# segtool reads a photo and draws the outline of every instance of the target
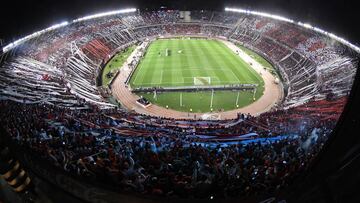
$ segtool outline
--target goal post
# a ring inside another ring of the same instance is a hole
[[[194,85],[210,85],[211,83],[211,77],[194,77],[193,80]]]

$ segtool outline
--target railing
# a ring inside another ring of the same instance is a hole
[[[145,92],[143,93],[156,91],[159,92],[168,92],[187,91],[203,91],[222,90],[253,90],[257,88],[258,84],[232,84],[228,85],[214,85],[208,86],[210,85],[205,86],[201,85],[195,86],[184,86],[164,87],[141,87],[133,89],[132,92],[136,93]]]

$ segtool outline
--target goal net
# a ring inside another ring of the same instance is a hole
[[[210,85],[211,83],[211,77],[194,77],[194,85]]]

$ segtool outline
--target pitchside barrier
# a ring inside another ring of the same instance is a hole
[[[184,91],[189,92],[203,91],[222,90],[254,90],[257,88],[258,84],[235,84],[231,85],[222,85],[202,86],[185,86],[165,87],[151,87],[145,88],[147,87],[142,87],[136,88],[131,91],[134,93],[140,93],[155,92],[153,91],[160,92],[180,92]]]

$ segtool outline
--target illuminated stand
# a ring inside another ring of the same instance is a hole
[[[7,98],[11,98],[12,100],[25,101],[28,103],[42,102],[52,105],[58,105],[71,106],[77,103],[76,96],[90,102],[97,104],[103,108],[113,107],[114,105],[107,103],[99,93],[97,87],[84,78],[91,77],[98,67],[97,63],[86,56],[74,41],[69,47],[69,51],[73,54],[67,59],[65,73],[54,65],[44,63],[28,57],[18,57],[12,61],[4,65],[7,71],[0,73],[0,76],[6,75],[5,79],[12,83],[15,87],[8,86],[3,90]],[[1,60],[12,52],[15,53],[17,48],[24,43],[37,38],[46,33],[63,28],[70,24],[97,18],[131,12],[136,12],[135,8],[126,9],[107,12],[88,16],[76,19],[71,22],[64,22],[52,26],[43,30],[34,33],[4,46],[2,50],[5,54],[1,54]],[[117,43],[124,33],[116,30],[109,35],[103,36],[120,46],[121,42]],[[52,82],[52,80],[61,80],[70,77],[65,87],[60,84]],[[24,77],[32,83],[26,83],[16,78]],[[31,89],[37,88],[36,91],[27,91],[24,87]],[[44,87],[35,85],[41,83]],[[70,89],[71,94],[67,92]],[[66,100],[62,99],[66,96]]]
[[[102,96],[98,94],[98,88],[89,81],[83,78],[91,77],[93,72],[98,68],[97,64],[83,53],[83,51],[75,44],[77,43],[72,42],[71,47],[72,56],[67,60],[67,64],[68,70],[66,76],[73,78],[68,82],[71,87],[71,92],[81,98],[92,102],[102,106],[105,108],[108,107],[113,107],[114,105],[101,101],[103,100]]]
[[[242,9],[240,8],[225,8],[225,11],[243,13],[248,14],[265,17],[270,18],[281,21],[289,22],[290,23],[297,24],[303,27],[314,31],[325,35],[344,44],[344,45],[348,46],[357,52],[360,53],[360,49],[359,47],[352,44],[346,40],[340,37],[339,37],[332,33],[328,32],[316,27],[314,27],[307,23],[297,22],[296,22],[292,20],[281,16],[269,14],[267,13],[254,11]]]
[[[341,84],[350,81],[345,77],[337,77],[336,79],[329,81],[320,81],[318,78],[324,77],[329,74],[338,72],[340,67],[346,67],[346,64],[352,63],[352,59],[345,56],[339,56],[330,61],[326,61],[325,63],[317,63],[307,59],[307,54],[303,60],[297,61],[293,67],[299,67],[304,70],[305,70],[294,76],[289,76],[286,70],[285,72],[286,67],[282,66],[278,61],[273,61],[273,63],[277,63],[277,67],[282,74],[284,82],[287,86],[287,95],[282,104],[285,109],[298,106],[307,102],[311,98],[321,99],[326,97],[326,93],[319,94],[319,89],[320,83],[325,86],[332,86],[333,84]],[[360,53],[360,49],[342,38],[338,37],[333,34],[312,26],[309,24],[300,22],[296,22],[290,19],[281,16],[260,12],[242,9],[232,8],[225,8],[225,12],[233,12],[248,15],[253,15],[285,22],[293,25],[297,27],[301,27],[321,34],[321,35],[346,46],[356,52]],[[339,85],[331,90],[339,95],[348,93],[344,90],[341,85]],[[302,78],[310,78],[315,75],[316,75],[317,80],[309,83]],[[290,84],[304,85],[299,89],[294,88]],[[254,44],[261,36],[259,33],[253,40]],[[351,74],[355,76],[355,69],[353,69]],[[294,51],[293,48],[289,48],[290,51]],[[254,46],[250,42],[250,47]],[[288,55],[285,57],[289,57],[292,55]]]
[[[69,22],[65,21],[65,22],[60,23],[49,27],[43,30],[39,31],[17,40],[7,45],[2,48],[3,52],[5,53],[19,45],[29,40],[37,37],[47,32],[55,30],[59,28],[64,27],[70,24]],[[137,8],[130,8],[128,9],[124,9],[107,12],[101,13],[96,14],[83,17],[73,20],[71,23],[75,23],[92,19],[119,14],[135,12]]]

